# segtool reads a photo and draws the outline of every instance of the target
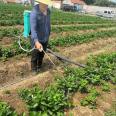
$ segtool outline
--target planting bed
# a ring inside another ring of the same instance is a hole
[[[0,4],[0,22],[0,83],[0,116],[15,116],[19,115],[24,116],[85,116],[111,116],[116,116],[116,86],[115,88],[116,82],[116,21],[107,20],[92,16],[85,15],[81,15],[77,13],[72,13],[59,11],[55,9],[52,9],[51,16],[51,20],[52,30],[48,47],[54,51],[72,60],[86,65],[84,69],[71,64],[64,62],[60,61],[52,55],[48,53],[51,58],[55,64],[55,66],[50,62],[47,56],[45,56],[42,69],[39,74],[35,75],[31,73],[30,62],[31,56],[20,49],[17,43],[17,39],[15,36],[21,35],[23,28],[23,13],[24,9],[31,9],[31,6],[23,7],[22,5],[12,4]],[[22,41],[22,43],[25,47],[30,49],[29,42]]]

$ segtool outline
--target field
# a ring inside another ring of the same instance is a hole
[[[23,33],[23,11],[26,9],[31,9],[31,7],[25,7],[20,5],[12,4],[0,4],[0,69],[0,116],[65,116],[115,116],[116,114],[116,49],[116,21],[108,20],[93,16],[89,16],[88,14],[82,15],[82,14],[67,12],[59,11],[55,9],[52,9],[51,14],[51,33],[48,47],[59,54],[68,58],[75,62],[80,63],[85,65],[84,68],[76,66],[60,60],[55,57],[52,54],[48,53],[51,58],[55,64],[55,66],[51,63],[46,55],[45,56],[42,69],[38,75],[32,75],[30,67],[30,61],[31,55],[28,53],[26,53],[19,48],[17,41],[18,41],[17,37]],[[31,48],[28,42],[22,41],[22,45],[27,48]]]

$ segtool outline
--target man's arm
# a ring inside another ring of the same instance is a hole
[[[41,44],[38,39],[37,32],[37,21],[36,14],[31,14],[30,16],[30,20],[31,30],[31,34],[33,41],[34,39],[35,47],[38,49],[43,49],[42,45]]]
[[[37,30],[37,21],[36,14],[32,13],[31,12],[30,18],[31,32],[31,36],[35,43],[38,41]]]

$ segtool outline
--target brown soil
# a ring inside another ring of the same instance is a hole
[[[106,39],[102,39],[96,40],[92,42],[86,43],[80,45],[70,46],[69,48],[67,47],[68,48],[61,47],[57,49],[60,51],[62,51],[62,54],[71,59],[74,61],[82,62],[86,62],[86,59],[91,55],[95,55],[103,53],[114,52],[116,51],[116,38],[110,38]]]
[[[74,24],[68,24],[64,25],[62,24],[56,25],[52,25],[52,27],[59,27],[70,26],[74,26],[87,25],[100,25],[102,23],[94,24],[96,23],[90,24],[89,23],[87,24],[88,23],[83,24],[79,24],[78,22]],[[23,29],[23,25],[16,25],[12,26],[1,26],[1,28],[19,28]],[[101,25],[104,25],[105,25],[107,24],[105,23]]]
[[[90,23],[81,24],[77,23],[75,24],[68,24],[64,25],[66,24],[62,25],[63,24],[57,25],[52,25],[52,27],[63,27],[68,26],[66,27],[70,26],[74,26],[87,25],[100,25],[102,24],[100,23],[95,24],[97,23],[89,24]],[[101,25],[106,25],[106,23],[104,23]]]
[[[114,89],[113,87],[109,93],[101,92],[101,96],[97,98],[97,109],[93,109],[95,110],[88,108],[90,107],[84,107],[80,105],[80,101],[85,97],[85,95],[78,92],[74,94],[76,95],[73,96],[73,103],[76,107],[70,110],[66,113],[66,116],[69,116],[70,112],[73,116],[104,116],[104,112],[105,112],[111,108],[113,103],[116,102],[116,91]]]
[[[5,37],[1,39],[0,38],[0,42],[1,46],[6,46],[7,47],[11,45],[12,43],[13,45],[14,40],[13,42],[13,38]]]
[[[22,88],[30,88],[34,86],[32,85],[40,85],[38,86],[42,89],[45,89],[53,80],[53,76],[51,72],[50,71],[46,71],[46,72],[39,74],[31,76],[30,78],[24,79],[17,83],[18,82],[11,84],[7,85],[1,88],[0,89],[0,93],[3,93],[5,91],[15,91]]]
[[[18,56],[16,57],[10,58],[9,60],[4,62],[2,60],[0,63],[0,87],[8,85],[14,82],[14,83],[27,78],[31,78],[33,76],[31,71],[30,62],[30,57],[22,56]],[[45,73],[43,72],[49,71],[50,74],[53,69],[54,68],[52,63],[48,60],[47,56],[45,56],[45,57],[42,68],[40,71],[40,73]],[[56,58],[52,58],[53,62],[55,62],[55,64],[58,64],[58,60],[57,62]]]
[[[8,61],[4,62],[1,61],[0,64],[1,68],[0,66],[0,86],[3,86],[7,84],[8,83],[9,83],[20,80],[21,79],[26,77],[24,76],[29,76],[30,69],[29,58],[25,58],[25,57],[21,59],[19,60],[20,59],[15,60],[17,59],[9,59]]]
[[[15,25],[11,26],[1,26],[1,28],[16,28],[23,29],[23,25]]]
[[[26,105],[24,101],[20,99],[20,97],[15,93],[12,93],[8,94],[4,94],[0,95],[0,100],[7,102],[13,109],[15,109],[18,114],[21,115],[21,113],[25,112],[26,114],[26,116],[28,115],[28,110]]]

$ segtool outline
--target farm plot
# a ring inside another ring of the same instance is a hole
[[[76,14],[78,13],[71,13],[59,11],[53,9],[51,13],[51,18],[52,30],[48,47],[54,51],[65,56],[70,58],[76,62],[80,62],[86,64],[86,68],[78,68],[72,65],[67,64],[63,64],[57,59],[53,56],[49,54],[52,59],[55,63],[57,67],[53,67],[49,60],[45,56],[43,67],[39,74],[36,76],[32,75],[30,69],[30,55],[22,51],[19,47],[17,43],[17,39],[15,36],[22,34],[23,26],[23,13],[24,9],[31,9],[31,7],[24,7],[20,5],[11,4],[11,5],[0,4],[0,10],[5,9],[3,12],[0,12],[0,26],[1,24],[0,33],[0,102],[0,112],[2,116],[7,115],[12,115],[47,116],[51,115],[62,116],[66,115],[83,116],[88,113],[88,116],[93,115],[97,116],[98,115],[103,116],[108,109],[110,109],[113,104],[115,104],[115,98],[116,94],[114,85],[116,84],[116,22],[114,21],[106,20],[91,16]],[[22,43],[26,48],[30,48],[30,43],[28,42],[22,41]],[[98,55],[96,56],[92,56],[88,59],[89,55]],[[115,111],[110,112],[115,115]],[[18,11],[14,10],[18,7]]]

